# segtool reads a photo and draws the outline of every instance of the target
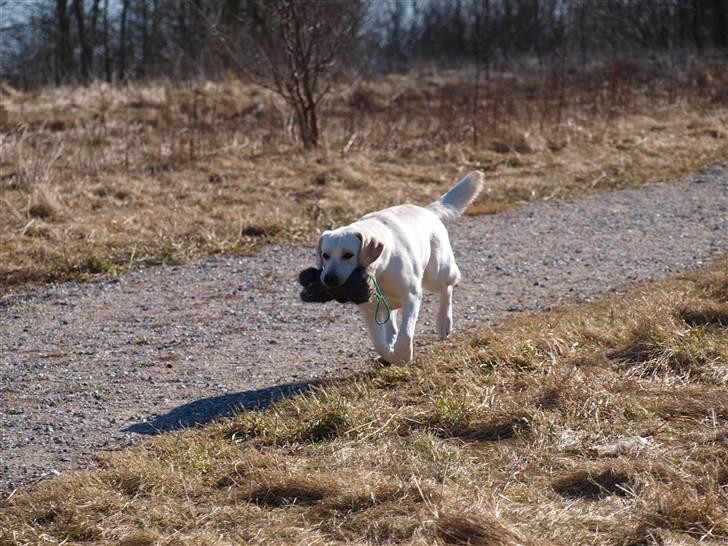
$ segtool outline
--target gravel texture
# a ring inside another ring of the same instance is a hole
[[[253,256],[223,256],[178,267],[149,269],[107,282],[34,288],[0,300],[0,494],[51,475],[93,466],[93,452],[126,447],[151,434],[208,421],[239,406],[265,402],[279,392],[289,392],[317,378],[336,376],[373,366],[375,359],[359,315],[351,305],[299,303],[296,273],[313,263],[313,246],[274,245]],[[481,326],[515,313],[543,310],[556,304],[586,301],[606,292],[700,266],[705,260],[728,250],[728,165],[716,165],[678,181],[565,201],[528,204],[499,215],[464,218],[451,226],[451,239],[464,279],[455,292],[454,331]],[[434,341],[434,300],[428,297],[418,323],[418,350]]]

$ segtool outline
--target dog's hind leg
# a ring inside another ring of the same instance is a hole
[[[443,340],[447,338],[451,332],[452,328],[452,303],[453,285],[447,285],[440,291],[439,300],[439,306],[436,325],[439,337]]]

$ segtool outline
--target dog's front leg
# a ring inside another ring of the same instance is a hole
[[[413,357],[413,343],[422,295],[421,292],[412,292],[406,297],[402,310],[402,319],[399,331],[394,346],[394,359],[393,363],[402,363],[411,361]]]
[[[378,354],[385,360],[390,363],[394,362],[393,344],[397,334],[397,329],[395,321],[395,312],[393,311],[390,320],[382,326],[376,323],[374,311],[361,306],[361,310],[365,320],[370,337]]]

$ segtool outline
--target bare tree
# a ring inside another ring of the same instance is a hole
[[[99,14],[100,0],[93,0],[88,42],[89,44],[88,50],[89,58],[89,68],[93,74],[94,54],[94,50],[97,44],[96,44],[98,29],[98,18]]]
[[[55,75],[57,85],[64,83],[72,71],[73,67],[73,54],[71,38],[70,20],[67,8],[67,0],[56,0],[56,7],[57,29],[57,37]]]
[[[107,82],[111,83],[112,79],[112,64],[110,46],[109,41],[110,29],[108,12],[109,4],[109,0],[104,0],[103,15],[103,43],[104,69],[105,77]]]
[[[260,59],[252,71],[257,79],[281,95],[293,110],[302,144],[307,149],[318,147],[320,130],[317,110],[318,106],[329,90],[336,74],[337,64],[346,50],[354,43],[365,11],[364,1],[350,0],[331,2],[306,2],[298,0],[270,0],[264,4],[249,3],[251,18],[255,23]]]
[[[480,101],[479,92],[480,88],[481,54],[483,37],[486,35],[487,31],[484,21],[487,21],[487,14],[489,7],[489,0],[483,0],[482,4],[478,2],[473,5],[474,11],[473,15],[474,21],[473,41],[475,72],[474,78],[471,120],[471,125],[473,146],[477,146],[479,134],[478,129],[478,112]]]
[[[91,49],[85,27],[85,22],[83,0],[73,0],[73,8],[76,19],[78,37],[80,44],[81,53],[80,54],[80,76],[82,82],[87,83],[90,75],[90,67]]]
[[[717,47],[724,49],[728,48],[728,8],[724,0],[713,0],[713,9],[714,21],[713,26],[714,42]]]
[[[119,79],[124,80],[126,76],[127,64],[127,35],[128,15],[130,0],[123,0],[120,25],[120,42],[119,49],[120,47],[119,58]]]

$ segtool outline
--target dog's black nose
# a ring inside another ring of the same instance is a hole
[[[335,274],[329,273],[328,273],[324,276],[323,280],[324,284],[328,287],[334,287],[338,285],[338,278]]]

